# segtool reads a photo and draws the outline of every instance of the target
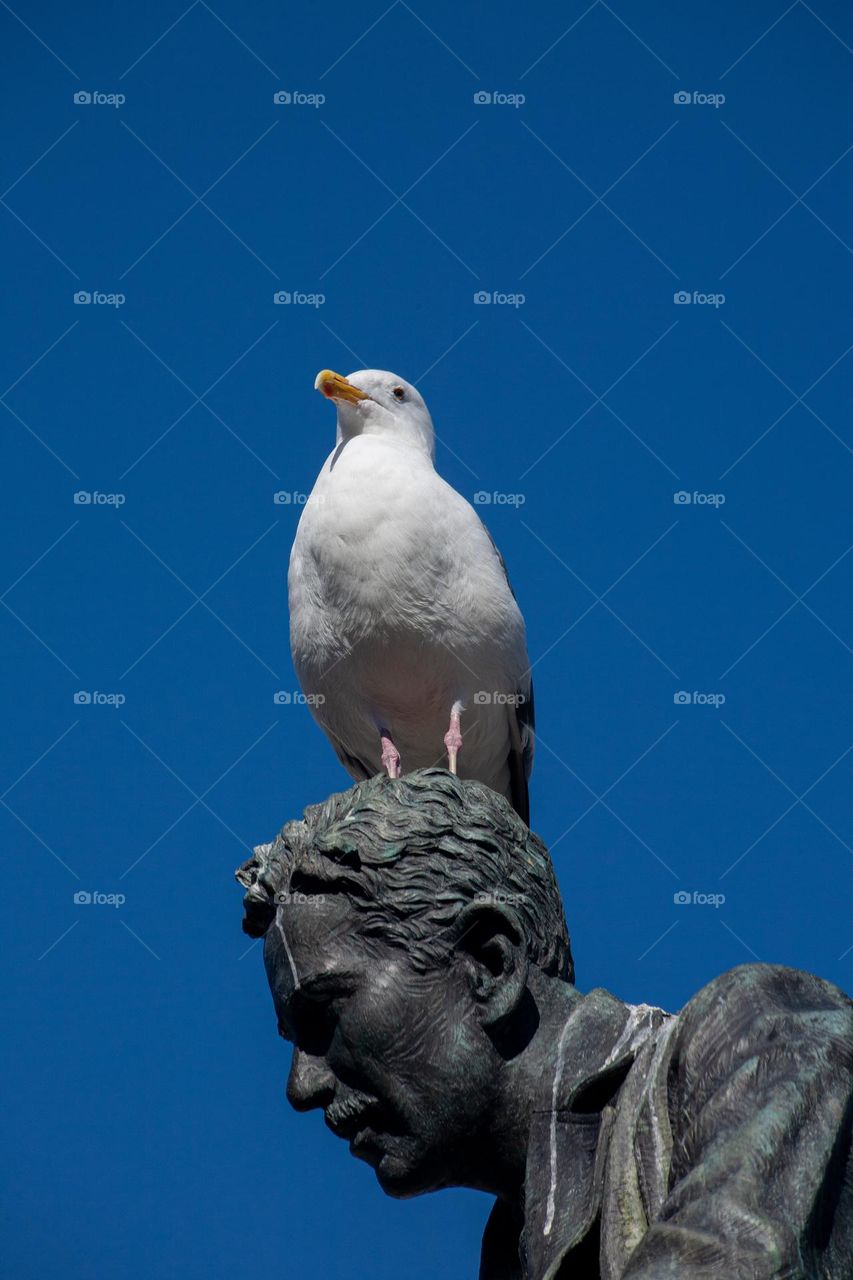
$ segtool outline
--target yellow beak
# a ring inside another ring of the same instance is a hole
[[[315,389],[320,391],[325,397],[334,400],[342,400],[348,403],[356,403],[361,400],[371,398],[368,394],[348,381],[344,376],[325,368],[319,372],[315,380]]]

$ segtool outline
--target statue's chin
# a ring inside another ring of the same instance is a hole
[[[394,1198],[409,1198],[430,1192],[442,1185],[440,1180],[430,1178],[424,1166],[423,1160],[418,1160],[412,1151],[386,1149],[375,1154],[369,1161],[375,1170],[378,1182],[385,1193]],[[401,1139],[391,1140],[396,1144],[402,1144]]]
[[[350,1152],[375,1170],[377,1180],[385,1194],[395,1198],[409,1198],[435,1190],[444,1185],[440,1179],[430,1178],[425,1168],[425,1162],[417,1140],[410,1136],[392,1135],[385,1132],[378,1133],[370,1128],[359,1132],[350,1142]]]
[[[390,1197],[404,1199],[423,1194],[432,1189],[430,1186],[424,1185],[423,1181],[409,1165],[392,1157],[382,1156],[374,1166],[377,1179],[383,1191]]]

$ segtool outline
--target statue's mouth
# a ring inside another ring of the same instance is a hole
[[[373,1128],[365,1127],[360,1129],[350,1141],[349,1145],[351,1154],[375,1168],[379,1165],[385,1153],[385,1147],[379,1134]]]

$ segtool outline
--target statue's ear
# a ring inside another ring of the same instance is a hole
[[[482,1025],[496,1028],[514,1013],[526,991],[529,964],[525,937],[517,915],[510,905],[486,896],[465,906],[457,918],[454,949],[465,965],[473,998],[480,1007]]]

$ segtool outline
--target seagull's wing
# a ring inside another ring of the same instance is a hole
[[[515,706],[509,706],[511,742],[510,754],[508,762],[510,775],[511,799],[513,806],[525,822],[529,825],[529,801],[528,780],[532,771],[535,743],[535,707],[532,675],[529,670],[520,675],[519,688],[515,691],[519,699]],[[509,590],[513,597],[517,601],[503,556],[487,526],[482,520],[480,522],[490,541],[504,575]]]

